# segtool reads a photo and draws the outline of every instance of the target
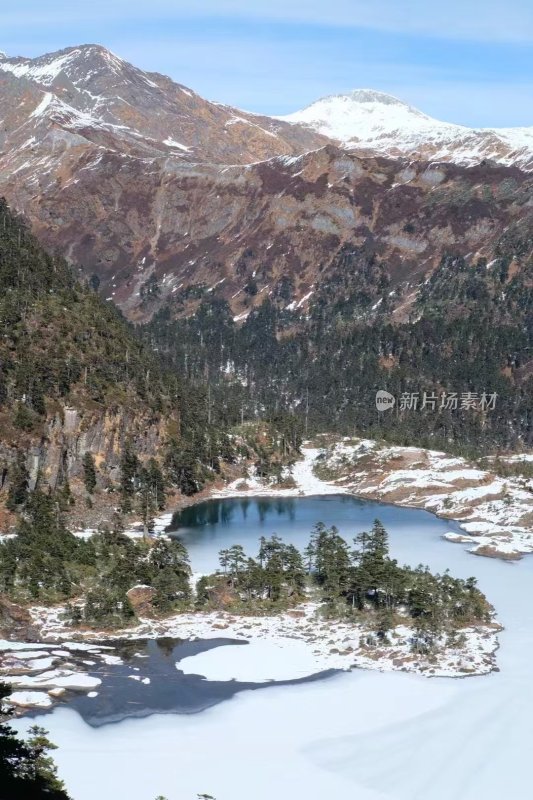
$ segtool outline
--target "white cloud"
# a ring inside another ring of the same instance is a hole
[[[392,54],[376,53],[372,56],[367,53],[355,53],[344,48],[334,49],[329,45],[317,46],[316,43],[268,40],[259,42],[235,38],[211,39],[206,37],[198,40],[189,38],[170,41],[161,40],[147,45],[126,40],[115,42],[112,49],[141,67],[169,74],[176,80],[189,86],[205,97],[259,113],[283,114],[298,110],[324,95],[346,92],[358,88],[373,88],[392,94],[438,119],[476,127],[532,125],[533,81],[527,73],[518,81],[484,80],[479,75],[466,73],[460,64],[434,65],[401,62]]]
[[[350,27],[386,32],[429,36],[447,39],[463,39],[475,41],[533,43],[533,4],[528,0],[450,0],[438,3],[425,0],[314,0],[199,0],[195,2],[175,0],[150,0],[149,4],[133,0],[95,0],[90,4],[74,6],[65,0],[49,0],[44,14],[40,0],[28,0],[25,9],[20,11],[2,11],[2,27],[24,23],[38,25],[63,27],[82,22],[130,21],[142,19],[153,22],[157,15],[167,20],[204,19],[234,19],[308,24],[313,23],[345,28]]]
[[[508,0],[507,4],[499,0],[450,0],[438,3],[425,0],[331,0],[257,0],[253,3],[240,0],[204,0],[195,7],[194,14],[237,15],[246,18],[255,18],[305,23],[314,22],[343,27],[348,26],[365,28],[380,31],[430,35],[435,37],[469,39],[477,41],[506,41],[533,42],[533,7],[530,0]],[[162,2],[161,6],[168,6],[167,2]]]

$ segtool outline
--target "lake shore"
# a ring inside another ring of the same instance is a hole
[[[398,624],[388,632],[387,640],[378,640],[370,625],[322,618],[317,603],[308,602],[274,616],[240,616],[226,612],[201,612],[176,614],[165,619],[143,619],[134,627],[112,632],[112,638],[130,641],[165,638],[192,640],[228,639],[228,644],[186,658],[176,664],[178,670],[214,681],[235,681],[261,684],[276,681],[297,680],[331,670],[371,669],[383,672],[402,671],[426,676],[455,678],[484,675],[496,670],[499,625],[494,622],[462,629],[456,646],[450,646],[442,636],[433,652],[426,653],[412,651],[412,628],[407,624]],[[91,667],[101,661],[108,664],[121,663],[114,650],[109,630],[74,630],[63,623],[64,607],[31,609],[34,622],[41,633],[41,641],[29,644],[0,640],[0,677],[15,689],[9,699],[18,708],[48,708],[62,699],[67,690],[95,695],[102,680],[91,674]],[[132,674],[133,679],[149,683],[150,677]],[[235,642],[246,644],[245,648],[233,646]]]
[[[180,614],[164,619],[141,619],[135,627],[119,631],[82,631],[68,627],[62,620],[63,607],[30,609],[32,620],[42,642],[60,647],[62,641],[75,638],[89,644],[112,637],[132,639],[167,637],[186,639],[226,638],[247,643],[247,648],[218,648],[190,659],[184,666],[190,673],[202,675],[209,680],[247,680],[257,682],[297,679],[328,670],[366,669],[409,672],[432,677],[462,677],[486,674],[496,669],[499,625],[495,622],[464,629],[458,647],[445,647],[443,639],[432,654],[414,653],[411,646],[412,630],[404,623],[389,631],[387,644],[377,639],[369,624],[321,619],[316,603],[307,602],[292,610],[273,616],[240,616],[227,612],[200,612]],[[441,454],[409,448],[378,448],[377,443],[364,440],[345,440],[326,449],[305,447],[303,459],[295,464],[291,474],[294,485],[286,489],[252,478],[236,480],[224,486],[213,488],[192,502],[237,497],[297,497],[347,494],[438,512],[434,507],[436,482],[444,490],[458,482],[487,480],[484,475],[473,475],[461,461]],[[49,663],[45,654],[42,671],[33,670],[26,681],[20,679],[23,665],[17,663],[15,687],[21,693],[16,699],[29,706],[34,692],[44,683],[47,692],[61,689],[61,682],[74,685],[79,671],[67,666],[57,674],[57,664]],[[481,547],[487,543],[470,534],[461,535],[451,532],[443,538]],[[170,524],[173,514],[165,513],[156,520],[156,534],[162,534]],[[491,546],[506,547],[502,532],[490,536]],[[422,456],[431,460],[431,469],[420,464]],[[42,697],[34,696],[35,705],[49,703]],[[392,460],[396,467],[387,471],[384,466]],[[130,529],[130,535],[139,535],[139,530]],[[465,494],[464,486],[453,490]],[[84,688],[95,691],[88,681]],[[442,503],[445,493],[436,495]],[[314,472],[318,463],[321,477]],[[3,653],[10,651],[6,642]],[[447,508],[445,516],[452,517]]]
[[[317,470],[338,488],[361,497],[413,508],[422,508],[442,518],[453,520],[460,525],[465,534],[459,537],[453,532],[444,534],[444,538],[452,542],[472,545],[470,552],[476,555],[513,560],[533,551],[533,480],[525,478],[501,478],[488,469],[481,469],[462,458],[450,456],[441,452],[412,447],[381,445],[373,440],[357,439],[344,439],[325,448],[319,457]]]
[[[443,535],[451,543],[469,544],[471,554],[513,561],[533,551],[533,479],[516,477],[503,478],[462,458],[422,448],[385,445],[374,440],[351,437],[336,440],[325,434],[316,438],[321,446],[304,445],[301,458],[284,476],[294,485],[286,486],[252,476],[210,484],[195,496],[174,498],[172,510],[166,511],[155,518],[153,528],[154,535],[163,534],[170,526],[175,513],[187,507],[212,499],[243,497],[289,497],[346,494],[408,508],[422,508],[441,518],[456,521],[464,531],[460,537],[454,531]],[[134,538],[144,536],[143,524],[135,522],[127,526],[126,533]],[[93,527],[74,532],[79,536],[86,537],[96,532]],[[507,458],[509,464],[521,463],[519,455]],[[525,454],[522,462],[530,463],[532,456]]]
[[[500,478],[490,471],[472,465],[464,459],[440,452],[414,447],[382,445],[374,440],[347,438],[329,444],[324,436],[324,447],[303,446],[303,457],[287,474],[295,484],[288,488],[253,477],[236,479],[222,486],[210,486],[197,497],[190,498],[176,510],[205,500],[238,497],[288,497],[344,494],[410,508],[422,508],[441,518],[456,521],[464,532],[460,537],[454,531],[443,535],[449,542],[473,545],[469,551],[475,555],[515,560],[533,551],[533,480],[524,478]],[[155,519],[155,531],[161,533],[171,524],[173,514],[168,512]],[[133,535],[140,535],[139,527],[135,526],[128,531]]]

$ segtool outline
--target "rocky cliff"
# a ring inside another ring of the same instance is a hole
[[[120,458],[128,439],[134,443],[136,454],[144,461],[161,454],[168,438],[169,422],[167,418],[149,411],[134,412],[124,408],[94,410],[65,407],[46,420],[44,434],[38,439],[30,439],[28,451],[28,463],[30,474],[30,488],[34,488],[38,480],[44,481],[53,488],[60,486],[66,475],[70,480],[83,477],[83,457],[88,451],[94,456],[101,486],[105,486],[119,479]]]
[[[102,489],[112,488],[119,476],[119,464],[127,444],[131,445],[141,464],[152,457],[163,459],[170,439],[179,440],[187,437],[187,425],[197,425],[194,408],[198,398],[191,386],[162,370],[156,356],[141,344],[128,324],[111,305],[105,303],[90,289],[76,282],[66,263],[47,254],[19,219],[14,218],[4,202],[0,205],[0,508],[12,489],[19,464],[18,481],[22,483],[21,470],[26,469],[28,488],[66,489],[72,481],[72,489],[83,488],[83,457],[88,452],[94,456],[97,483]],[[186,406],[189,423],[182,422],[182,411]]]

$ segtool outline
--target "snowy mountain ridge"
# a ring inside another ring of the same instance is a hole
[[[302,110],[277,118],[283,121],[305,126],[332,139],[346,147],[393,157],[405,156],[430,160],[449,161],[465,164],[476,164],[486,159],[509,166],[515,165],[528,170],[533,170],[533,127],[491,129],[487,128],[474,129],[451,123],[442,122],[431,117],[393,96],[369,89],[358,89],[345,94],[331,95],[318,100]]]
[[[326,270],[349,275],[355,254],[368,246],[390,270],[390,304],[405,318],[416,298],[416,286],[439,265],[445,251],[493,260],[502,230],[518,221],[527,226],[531,208],[531,132],[526,128],[521,150],[518,131],[490,133],[480,139],[478,131],[438,122],[391,96],[365,89],[323,100],[307,109],[301,123],[254,114],[208,100],[163,75],[139,69],[97,45],[80,45],[36,58],[0,57],[0,194],[27,219],[42,242],[98,278],[103,296],[113,301],[133,320],[147,319],[170,299],[188,311],[199,291],[215,291],[229,302],[233,315],[242,320],[270,294],[281,293],[286,310],[304,309]]]
[[[69,48],[35,58],[11,57],[0,51],[0,76],[10,77],[25,86],[53,93],[58,100],[42,105],[43,97],[34,96],[36,105],[30,114],[33,118],[41,114],[52,117],[49,121],[69,126],[66,116],[57,119],[58,108],[70,107],[77,134],[81,125],[101,131],[103,126],[117,134],[120,129],[130,152],[152,156],[157,152],[177,156],[177,149],[185,160],[231,163],[255,162],[279,155],[295,155],[320,146],[330,141],[363,155],[380,155],[472,165],[486,160],[533,171],[533,127],[501,128],[472,128],[435,119],[390,94],[370,89],[357,89],[347,93],[323,97],[302,110],[284,116],[266,117],[207,101],[191,90],[160,74],[146,72],[130,64],[100,45],[88,44]]]
[[[39,123],[41,131],[35,140],[43,144],[47,131],[62,131],[62,141],[70,145],[80,145],[79,136],[83,135],[88,143],[139,157],[167,156],[184,161],[226,164],[251,163],[279,155],[299,154],[327,143],[326,139],[308,129],[207,101],[193,91],[161,74],[146,72],[130,64],[100,45],[87,44],[33,58],[0,56],[0,93],[8,122],[5,128],[4,153],[10,151],[16,158],[21,146],[35,134],[28,122]],[[24,139],[16,141],[24,129]]]

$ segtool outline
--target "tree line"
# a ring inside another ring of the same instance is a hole
[[[489,620],[491,608],[477,586],[475,578],[465,580],[454,578],[448,573],[434,574],[422,564],[415,568],[400,565],[390,557],[387,531],[380,521],[376,519],[370,531],[358,532],[351,547],[340,535],[335,525],[328,528],[322,521],[315,525],[308,545],[302,554],[292,544],[286,544],[276,535],[261,538],[258,555],[254,558],[247,555],[240,544],[223,550],[219,553],[220,571],[200,579],[197,590],[197,606],[217,608],[222,605],[235,611],[271,613],[315,596],[323,605],[326,614],[371,622],[378,637],[385,641],[388,631],[402,620],[409,619],[413,627],[413,648],[431,650],[445,633],[453,639],[460,628]]]
[[[533,445],[533,379],[530,368],[533,356],[533,237],[526,221],[509,227],[496,246],[496,257],[489,263],[482,257],[473,263],[454,253],[444,253],[438,267],[420,290],[407,320],[396,321],[393,311],[402,300],[401,287],[391,290],[390,267],[367,247],[344,246],[317,286],[306,316],[289,307],[293,289],[285,276],[261,305],[251,309],[243,324],[235,322],[228,303],[214,293],[205,296],[194,316],[174,318],[174,306],[163,307],[141,331],[145,341],[156,347],[167,363],[193,380],[206,375],[213,395],[233,417],[264,418],[289,410],[299,418],[306,432],[360,433],[386,439],[397,444],[416,444],[472,456]],[[391,414],[377,414],[374,399],[378,389],[384,389],[398,397],[405,393],[497,393],[496,407],[490,412],[425,408],[416,412],[395,408]]]

